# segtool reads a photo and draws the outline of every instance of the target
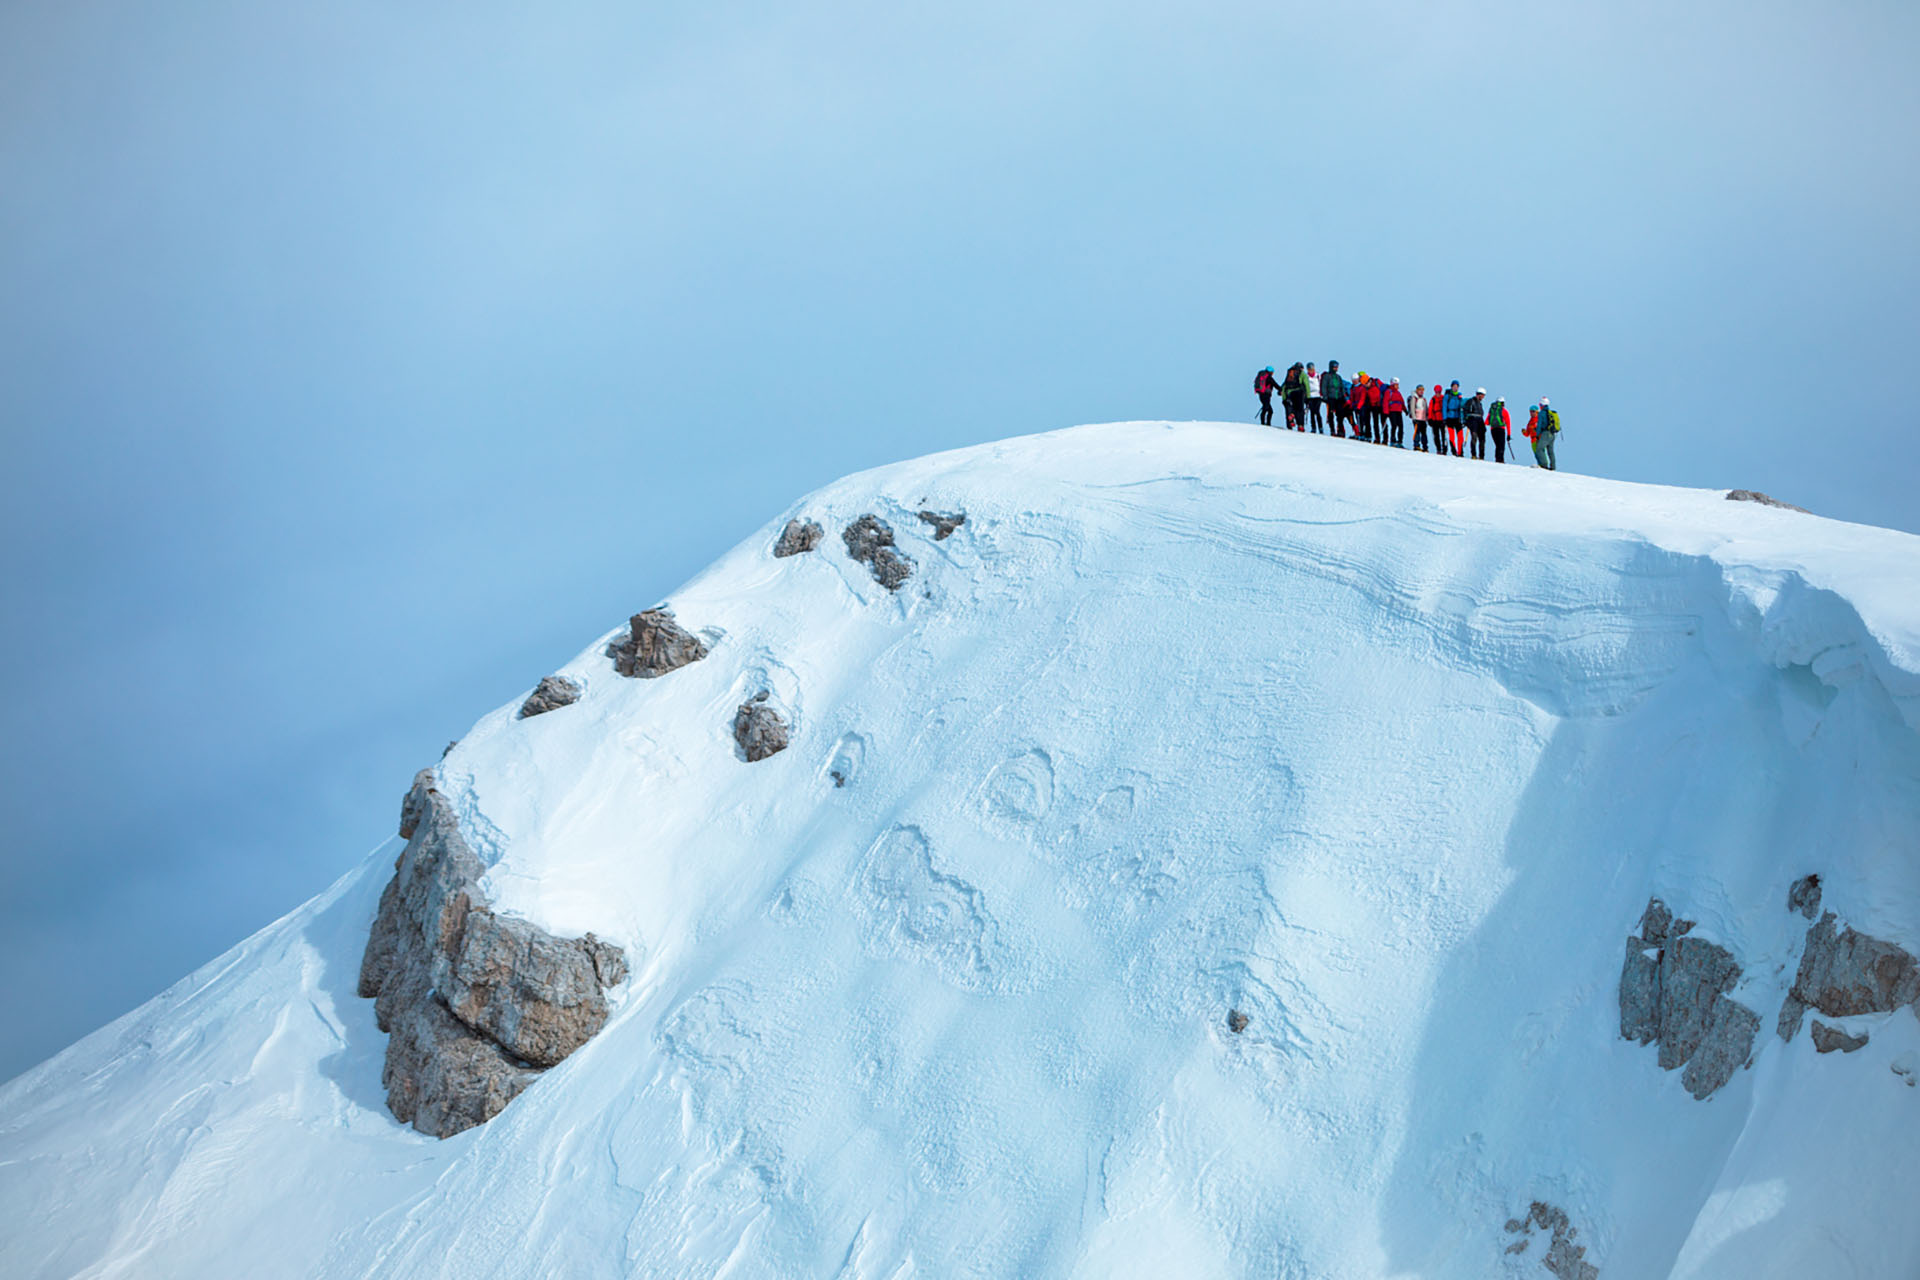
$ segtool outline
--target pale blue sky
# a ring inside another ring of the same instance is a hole
[[[852,469],[974,441],[1116,417],[1252,418],[1251,370],[1297,359],[1485,385],[1521,406],[1545,391],[1567,415],[1563,466],[1623,478],[1765,489],[1829,515],[1920,530],[1911,367],[1920,185],[1920,10],[1903,0],[1257,4],[570,4],[13,0],[0,10],[0,420],[12,489],[0,511],[6,895],[0,897],[0,1076],[11,1075],[148,996],[329,882],[388,834],[410,775],[469,725],[817,485]]]

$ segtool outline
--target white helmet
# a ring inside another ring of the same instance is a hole
[[[1476,395],[1483,396],[1487,395],[1485,387],[1481,387],[1476,390]]]
[[[1539,404],[1543,407],[1548,406],[1549,402],[1548,398],[1543,396]]]

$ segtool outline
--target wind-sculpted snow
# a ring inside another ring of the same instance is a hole
[[[352,976],[392,851],[174,990],[0,1091],[0,1274],[440,1276],[1566,1277],[1906,1277],[1920,1272],[1920,1233],[1906,1208],[1920,1169],[1920,1023],[1887,956],[1920,954],[1920,540],[1697,492],[1395,454],[1247,427],[1129,423],[1004,442],[855,475],[795,503],[670,597],[705,654],[657,679],[619,679],[625,627],[553,673],[584,692],[551,715],[486,715],[434,771],[479,863],[488,908],[566,939],[591,933],[621,947],[632,969],[601,1030],[480,1128],[437,1143],[395,1123],[382,1106],[381,1042]],[[734,729],[762,690],[788,726],[786,749],[750,761]],[[1674,955],[1674,1043],[1693,1050],[1671,1074],[1638,1032],[1661,1029],[1659,952]],[[1621,949],[1652,897],[1698,924],[1672,941]],[[1752,1036],[1732,1008],[1772,1026],[1796,986],[1827,1032]],[[828,532],[813,554],[774,555],[792,519]]]

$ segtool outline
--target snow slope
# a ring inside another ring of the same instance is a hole
[[[597,640],[561,671],[587,686],[580,704],[521,722],[510,705],[484,717],[439,767],[501,909],[622,944],[635,964],[606,1030],[484,1126],[441,1143],[393,1123],[381,1102],[382,1037],[353,981],[395,846],[151,1003],[0,1089],[0,1274],[27,1276],[1544,1277],[1545,1235],[1503,1229],[1537,1198],[1564,1209],[1602,1277],[1909,1277],[1920,1272],[1920,1092],[1891,1068],[1920,1052],[1912,1011],[1850,1020],[1869,1046],[1826,1056],[1772,1034],[1807,922],[1785,910],[1789,881],[1818,871],[1829,908],[1855,927],[1920,952],[1920,538],[1679,490],[1418,456],[1238,425],[1142,423],[1086,427],[944,454],[848,477],[797,504],[671,597],[671,608],[714,645],[711,657],[656,681],[617,677]],[[1621,946],[1655,894],[1746,965],[1738,996],[1764,1021],[1753,1064],[1704,1102],[1617,1030]],[[838,530],[868,510],[889,521],[918,570],[892,595],[843,553]],[[795,724],[791,749],[747,765],[729,735],[735,705],[765,687]],[[790,514],[828,525],[820,552],[775,560],[768,550]],[[968,515],[943,542],[912,515],[924,506]]]

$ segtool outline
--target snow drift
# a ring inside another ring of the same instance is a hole
[[[355,980],[398,844],[152,1002],[0,1089],[0,1270],[9,1275],[639,1276],[1908,1277],[1920,1270],[1920,1224],[1906,1209],[1920,1177],[1920,1021],[1897,974],[1871,999],[1823,995],[1861,967],[1920,951],[1920,539],[1701,493],[1415,456],[1234,425],[1129,424],[1078,429],[939,455],[850,477],[796,504],[666,602],[707,656],[653,680],[621,676],[607,654],[624,626],[586,646],[523,718],[520,699],[483,718],[435,770],[493,910],[561,938],[603,938],[631,963],[600,1031],[477,1128],[437,1141],[394,1120],[381,1081],[386,1042]],[[1726,1010],[1753,1015],[1708,1091],[1667,1059]],[[785,748],[747,750],[756,706],[777,719]],[[1656,984],[1689,954],[1698,1008]]]

